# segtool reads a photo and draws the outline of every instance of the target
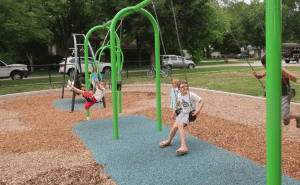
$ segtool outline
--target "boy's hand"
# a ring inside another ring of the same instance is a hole
[[[257,76],[257,75],[256,71],[252,71],[252,73],[256,78]]]
[[[191,114],[194,116],[196,116],[201,112],[197,110],[198,111],[195,111]]]

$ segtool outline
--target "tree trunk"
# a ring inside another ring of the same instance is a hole
[[[150,52],[150,57],[151,63],[150,61],[151,66],[155,66],[155,50],[152,46],[150,49],[151,53]]]
[[[258,51],[259,59],[261,59],[261,47],[259,47]]]
[[[138,63],[138,67],[141,68],[141,47],[140,40],[137,34],[136,36],[136,42],[139,56]]]
[[[30,52],[29,56],[27,52],[26,54],[30,62],[31,68],[31,72],[34,72],[33,62],[33,58],[31,53]]]
[[[144,46],[149,54],[150,54],[150,65],[153,66],[154,65],[155,67],[155,48],[151,45],[153,44],[149,43],[149,47],[148,48],[145,44]]]
[[[207,58],[210,58],[211,57],[210,50],[209,46],[206,46],[206,54]]]

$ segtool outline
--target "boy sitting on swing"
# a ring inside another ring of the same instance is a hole
[[[296,125],[299,129],[300,127],[300,116],[298,115],[291,115],[290,112],[290,104],[291,98],[289,95],[291,89],[289,81],[290,80],[294,82],[297,82],[297,78],[291,73],[286,69],[282,68],[282,88],[281,107],[281,118],[283,121],[284,125],[288,125],[290,123],[290,119],[295,119],[297,124]],[[257,74],[256,71],[253,71],[252,73],[255,77],[259,79],[265,77],[266,75],[266,71],[264,71],[260,74]],[[261,60],[262,65],[266,68],[266,55],[264,55]]]
[[[94,104],[98,102],[104,97],[106,84],[104,81],[100,81],[100,83],[97,79],[95,80],[97,85],[96,86],[96,90],[94,94],[90,93],[88,93],[77,88],[73,87],[71,87],[71,91],[73,91],[78,94],[83,96],[87,101],[85,103],[85,109],[87,110]]]
[[[193,116],[197,116],[200,112],[204,104],[204,100],[194,93],[190,92],[188,92],[188,85],[186,81],[179,81],[178,84],[178,88],[180,92],[177,103],[175,104],[174,111],[175,111],[180,104],[182,106],[182,110],[179,115],[178,115],[174,124],[170,132],[170,134],[168,140],[164,141],[163,141],[159,143],[160,147],[165,147],[170,145],[173,138],[176,133],[177,130],[179,130],[181,141],[181,147],[174,153],[179,153],[179,154],[188,152],[188,149],[186,145],[186,136],[185,127],[189,125],[190,120],[190,112],[194,110],[195,110],[191,115]]]

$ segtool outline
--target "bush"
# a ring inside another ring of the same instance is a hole
[[[53,66],[51,66],[51,69],[57,70],[59,69],[59,65],[58,65],[62,60],[63,58],[62,56],[58,55],[47,54],[45,55],[38,60],[34,60],[34,65],[44,65],[46,66],[35,66],[35,71],[38,70],[44,69],[47,68],[47,70],[49,66],[47,66],[45,65],[51,64],[57,64],[57,65]]]

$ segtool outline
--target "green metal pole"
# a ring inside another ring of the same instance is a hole
[[[273,185],[276,184],[281,184],[281,41],[281,5],[280,0],[266,0],[266,65],[266,90],[267,94],[266,105],[266,117],[267,121],[266,130],[266,157],[267,184]]]
[[[120,74],[121,64],[120,59],[121,51],[120,44],[120,40],[117,34],[114,31],[117,45],[116,53],[117,59],[117,68],[118,74]],[[121,91],[117,90],[118,96],[119,112],[120,113],[122,113],[122,100]],[[118,80],[121,80],[121,75],[118,75]]]
[[[161,92],[160,73],[160,48],[159,31],[158,26],[154,18],[149,12],[144,9],[139,9],[139,12],[146,16],[151,22],[153,26],[154,30],[155,48],[155,56],[156,74],[156,85],[157,103],[157,125],[158,131],[161,131],[162,129],[162,124],[161,105]]]
[[[84,48],[85,64],[85,83],[86,85],[89,84],[88,78],[87,78],[89,74],[88,65],[88,40],[92,32],[98,29],[107,27],[111,22],[111,19],[109,22],[104,24],[100,26],[96,26],[89,30],[87,34],[86,35],[84,42]],[[90,114],[89,108],[86,112],[87,120],[89,120]],[[88,92],[88,87],[86,87],[86,92]]]
[[[110,27],[110,31],[111,53],[111,63],[112,91],[113,110],[114,132],[114,138],[117,139],[119,138],[118,133],[118,123],[117,102],[117,95],[116,78],[114,78],[116,75],[116,62],[115,53],[115,35],[113,34],[115,31],[115,27],[118,20],[125,15],[129,15],[129,12],[133,12],[138,9],[135,7],[128,7],[118,12],[113,19]],[[158,131],[161,131],[161,105],[160,72],[160,57],[159,38],[159,34],[158,27],[155,20],[151,14],[145,10],[143,9],[139,9],[138,11],[146,16],[151,22],[154,28],[155,36],[155,50],[156,70],[157,68],[156,76],[156,80],[157,104],[157,113]],[[150,3],[150,0],[147,0],[139,4],[139,6],[145,6]]]

